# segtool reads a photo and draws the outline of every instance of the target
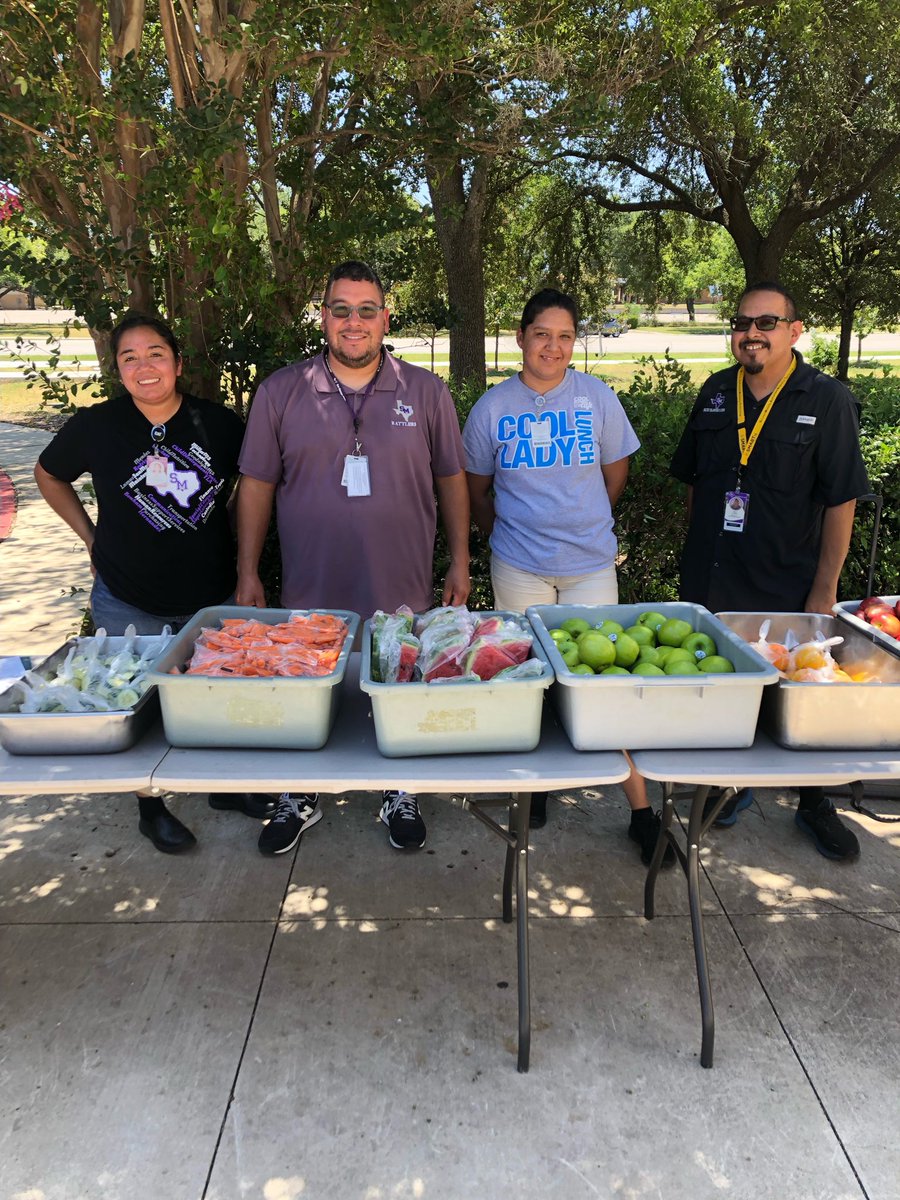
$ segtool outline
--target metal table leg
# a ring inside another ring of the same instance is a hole
[[[713,1066],[715,1030],[714,1007],[707,958],[700,891],[700,849],[702,837],[715,820],[720,810],[737,789],[726,787],[704,820],[704,811],[710,790],[709,786],[698,786],[694,789],[688,825],[686,851],[679,845],[672,828],[674,809],[674,785],[667,781],[663,786],[663,808],[660,833],[645,883],[644,896],[644,916],[649,921],[655,916],[655,886],[667,845],[672,845],[687,879],[690,916],[701,1011],[701,1064],[705,1069]]]
[[[503,829],[479,807],[492,801],[471,802],[465,799],[462,805],[503,840],[507,845],[504,872],[502,902],[503,921],[508,924],[512,922],[512,886],[515,879],[516,893],[517,976],[518,1012],[518,1050],[517,1069],[521,1074],[529,1070],[531,1033],[529,944],[528,939],[527,879],[528,844],[531,800],[531,793],[519,793],[511,796],[509,802],[509,830]]]

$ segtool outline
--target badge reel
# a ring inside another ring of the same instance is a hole
[[[151,428],[151,438],[154,446],[145,458],[145,481],[148,486],[157,486],[165,485],[168,481],[168,458],[160,453],[160,446],[165,437],[166,431],[165,425],[157,424]]]
[[[723,528],[725,531],[741,533],[744,531],[749,503],[749,494],[743,491],[736,490],[727,492],[726,491]]]

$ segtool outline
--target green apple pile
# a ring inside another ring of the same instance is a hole
[[[659,612],[648,611],[641,614],[633,625],[626,628],[614,620],[605,620],[593,627],[585,618],[570,618],[548,632],[568,669],[577,674],[627,675],[648,676],[710,674],[733,672],[735,668],[730,660],[720,654],[713,638],[707,634],[694,631],[690,623],[678,618],[668,618]]]

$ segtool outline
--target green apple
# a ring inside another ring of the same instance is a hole
[[[658,661],[658,665],[663,666],[675,648],[670,646],[663,645],[659,645],[655,647]]]
[[[596,671],[613,664],[616,657],[615,647],[608,637],[597,630],[589,629],[580,635],[576,643],[580,660]]]
[[[717,647],[712,637],[701,632],[696,632],[687,636],[681,644],[683,648],[691,652],[698,660],[702,658],[717,654]]]
[[[591,675],[595,674],[592,668],[585,663],[579,663],[570,669],[573,674],[580,674],[584,675],[591,674]]]
[[[665,675],[686,675],[701,674],[700,669],[696,663],[692,660],[676,659],[674,661],[670,658],[667,662],[664,668]]]
[[[602,675],[620,675],[629,676],[631,673],[624,667],[615,665],[604,668],[600,673]]]
[[[648,661],[638,662],[632,669],[631,674],[634,676],[662,676],[666,673],[660,666]]]
[[[666,655],[662,664],[664,666],[671,662],[680,661],[686,661],[695,662],[694,656],[682,647],[669,647],[669,653]]]
[[[608,637],[613,633],[618,634],[624,632],[624,627],[619,623],[611,619],[607,619],[595,626],[598,631]]]
[[[659,644],[679,647],[693,631],[689,622],[676,618],[670,618],[661,625],[657,632],[657,637]]]
[[[554,628],[549,631],[551,639],[556,643],[574,642],[572,635],[567,631],[561,628]]]
[[[626,628],[624,632],[642,646],[654,646],[656,641],[656,636],[654,631],[647,626],[637,624]]]
[[[582,633],[591,627],[589,622],[583,618],[570,618],[560,623],[560,629],[567,632],[575,639]]]
[[[636,623],[650,628],[656,633],[661,625],[666,621],[666,617],[661,613],[654,611],[647,611],[638,616]]]
[[[615,662],[617,666],[629,668],[637,659],[640,651],[640,645],[624,631],[609,638],[614,643],[615,651]]]
[[[660,648],[649,646],[642,646],[638,656],[637,665],[644,663],[659,666],[666,656],[660,653]],[[662,648],[667,651],[672,648]]]
[[[568,643],[560,644],[557,647],[561,656],[567,667],[571,670],[575,668],[580,662],[579,650],[575,643],[570,640]]]
[[[728,658],[714,654],[700,660],[698,664],[700,671],[706,673],[727,673],[734,672],[735,668]]]

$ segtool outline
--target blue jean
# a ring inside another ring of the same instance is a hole
[[[190,613],[172,617],[148,613],[113,596],[98,573],[94,579],[90,600],[92,615],[96,628],[104,628],[109,636],[123,636],[128,624],[133,624],[138,635],[154,635],[162,632],[163,627],[168,625],[175,634],[195,615]]]

